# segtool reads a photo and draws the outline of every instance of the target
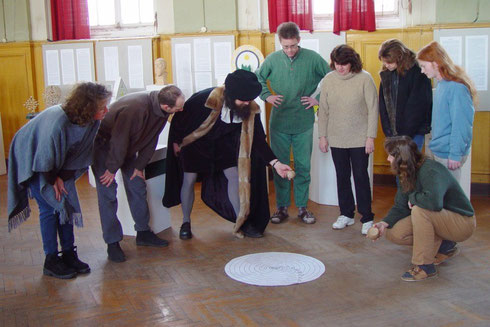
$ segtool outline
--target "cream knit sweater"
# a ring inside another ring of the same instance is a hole
[[[365,146],[367,137],[376,138],[378,122],[378,100],[377,91],[373,80],[370,74],[364,70],[359,73],[352,73],[342,76],[336,71],[332,71],[325,76],[321,83],[321,89],[320,104],[318,114],[318,125],[319,137],[326,136],[330,146],[341,148],[353,148]]]

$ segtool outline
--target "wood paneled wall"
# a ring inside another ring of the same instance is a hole
[[[24,105],[29,96],[33,96],[37,99],[34,87],[33,62],[32,50],[33,46],[30,42],[17,42],[19,43],[3,44],[0,45],[0,60],[2,67],[2,72],[0,75],[0,109],[2,116],[2,126],[4,145],[5,158],[7,158],[10,143],[18,128],[26,123],[26,116],[28,112]]]
[[[379,30],[375,32],[347,32],[347,43],[351,46],[360,54],[363,64],[363,68],[371,74],[377,87],[379,87],[380,81],[379,71],[381,70],[381,63],[378,58],[378,51],[380,46],[385,40],[393,38],[400,39],[403,43],[416,52],[422,47],[434,39],[432,29],[412,29],[398,30]],[[374,164],[374,174],[391,174],[389,164],[386,159],[386,155],[383,148],[384,140],[384,135],[381,126],[380,121],[378,121],[378,134],[375,141]]]
[[[411,49],[416,52],[421,48],[433,40],[433,27],[416,28],[385,30],[379,30],[375,32],[347,32],[347,43],[353,47],[360,54],[365,69],[372,75],[377,87],[379,87],[380,80],[379,73],[381,69],[381,63],[378,58],[378,51],[382,42],[391,38],[398,38]],[[486,111],[480,111],[475,113],[475,119],[473,131],[472,156],[472,183],[490,183],[490,146],[488,142],[490,139],[490,112]],[[386,155],[383,149],[384,135],[379,121],[378,126],[378,135],[375,141],[374,166],[374,174],[390,174],[389,164],[386,160]]]
[[[44,101],[42,97],[44,89],[44,80],[42,50],[42,42],[21,42],[0,45],[0,55],[5,72],[0,75],[0,109],[2,113],[2,119],[6,157],[10,142],[15,133],[26,121],[25,117],[28,111],[22,106],[29,96],[33,96],[40,102],[40,108],[44,108]],[[433,27],[421,27],[404,29],[380,30],[371,33],[363,32],[347,32],[347,43],[354,47],[360,54],[365,68],[373,77],[379,87],[379,72],[382,67],[377,55],[380,44],[388,38],[398,38],[414,51],[418,51],[421,47],[433,40]],[[481,183],[490,183],[490,147],[488,141],[490,137],[490,112],[477,112],[475,116],[472,161],[472,182]],[[214,35],[231,34],[235,35],[237,46],[248,44],[259,48],[265,56],[275,51],[275,43],[274,34],[257,31],[231,31],[227,33],[205,33]],[[159,57],[163,58],[167,61],[168,83],[173,83],[171,41],[171,37],[205,36],[202,34],[183,34],[161,35],[152,40],[153,50],[153,60]],[[390,174],[389,168],[383,148],[384,136],[380,126],[375,144],[374,169],[375,174]],[[271,107],[267,106],[267,118]]]

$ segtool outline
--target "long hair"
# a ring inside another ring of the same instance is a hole
[[[416,54],[411,50],[404,45],[400,40],[396,39],[389,39],[382,43],[378,53],[378,57],[380,60],[384,60],[389,63],[396,63],[397,67],[396,69],[398,74],[402,76],[410,69],[416,64]],[[382,71],[384,71],[388,69],[383,65]]]
[[[459,66],[455,65],[443,47],[437,41],[433,41],[421,49],[417,54],[417,59],[424,61],[437,63],[440,74],[443,79],[460,83],[467,87],[475,105],[477,102],[477,92],[473,83],[464,70]]]
[[[353,48],[348,45],[343,44],[335,47],[332,51],[330,55],[330,66],[332,70],[335,70],[335,63],[342,65],[351,64],[351,69],[349,70],[353,73],[358,73],[362,71],[362,63],[361,59],[359,55]]]
[[[94,116],[99,109],[98,105],[99,101],[108,99],[112,93],[106,89],[105,85],[89,82],[86,82],[75,85],[70,94],[63,104],[62,107],[71,122],[78,125],[83,126],[90,124],[94,121]]]
[[[398,136],[386,138],[384,145],[385,151],[394,158],[393,162],[391,164],[391,168],[394,174],[396,174],[399,178],[400,183],[404,192],[410,192],[414,190],[416,185],[417,173],[425,160],[425,157],[420,152],[415,142],[413,142],[411,138],[407,136]]]

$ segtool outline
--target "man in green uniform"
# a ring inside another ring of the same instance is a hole
[[[271,103],[273,107],[270,120],[270,130],[271,148],[281,162],[290,162],[290,152],[292,147],[296,176],[294,180],[294,197],[295,203],[298,208],[298,216],[304,223],[311,224],[316,222],[314,215],[306,208],[309,195],[310,174],[314,117],[314,111],[313,106],[318,105],[318,100],[311,97],[321,80],[330,70],[326,61],[314,51],[299,47],[300,38],[299,29],[295,23],[288,22],[280,24],[277,31],[282,49],[269,55],[256,73],[263,87],[260,96],[264,101]],[[274,174],[277,210],[271,217],[271,223],[280,223],[288,217],[288,208],[290,204],[290,182]],[[273,94],[267,86],[267,80],[269,80]]]

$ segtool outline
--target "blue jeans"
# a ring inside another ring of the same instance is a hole
[[[55,211],[44,199],[40,192],[40,187],[39,176],[35,175],[29,183],[29,187],[32,195],[38,204],[39,210],[39,216],[41,233],[43,244],[43,248],[46,255],[51,254],[56,254],[58,251],[58,247],[57,236],[59,235],[60,242],[62,250],[69,250],[73,248],[74,242],[73,224],[67,223],[61,225],[59,221],[59,215]]]
[[[422,151],[423,143],[424,145],[425,135],[416,134],[418,135],[414,135],[412,139],[417,146],[419,151]]]

